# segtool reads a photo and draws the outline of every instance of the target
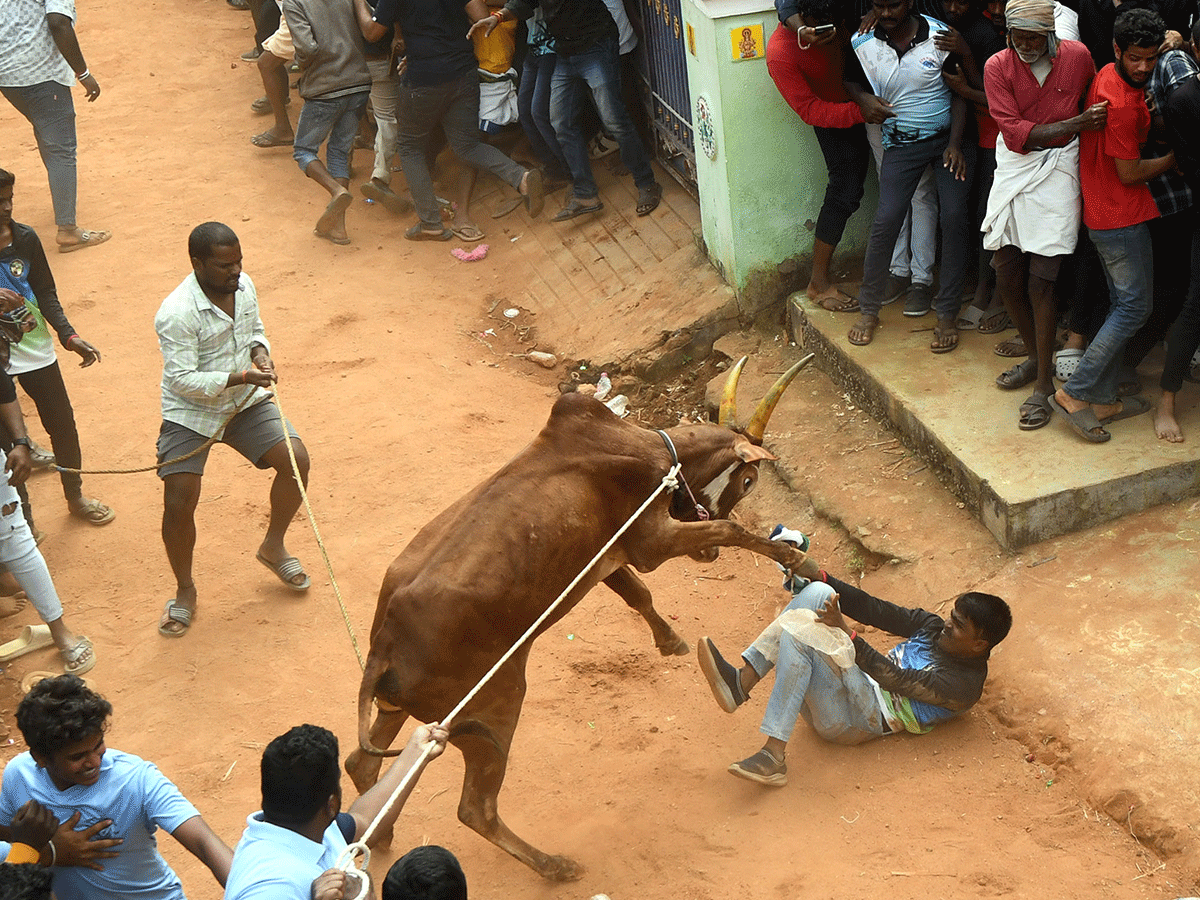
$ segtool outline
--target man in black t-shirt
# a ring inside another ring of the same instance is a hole
[[[496,148],[479,141],[479,79],[473,46],[467,36],[472,22],[488,16],[483,0],[379,0],[372,15],[364,16],[365,0],[355,0],[362,34],[367,41],[379,40],[389,26],[397,26],[406,44],[405,67],[396,109],[398,148],[401,163],[420,221],[404,234],[410,240],[449,240],[455,235],[443,225],[425,153],[431,135],[440,125],[455,156],[474,168],[488,170],[523,194],[530,217],[539,215],[544,204],[540,171],[525,169]]]

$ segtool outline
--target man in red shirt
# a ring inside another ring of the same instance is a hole
[[[828,267],[849,218],[857,210],[862,199],[870,155],[862,112],[846,91],[842,81],[844,51],[849,35],[840,19],[839,0],[792,0],[778,5],[781,23],[769,40],[766,54],[768,71],[784,99],[807,125],[811,125],[827,166],[828,184],[816,225],[811,275],[806,294],[826,310],[842,312],[858,310],[857,299],[834,291]]]
[[[1024,431],[1046,426],[1052,415],[1048,397],[1054,393],[1052,358],[1058,318],[1054,290],[1062,261],[1074,252],[1080,226],[1082,205],[1079,172],[1080,132],[1105,128],[1107,103],[1101,101],[1079,113],[1080,103],[1096,72],[1089,51],[1082,43],[1056,39],[1053,0],[1009,0],[1006,15],[1009,47],[990,58],[984,67],[984,84],[989,110],[1001,133],[996,138],[996,175],[983,222],[984,248],[995,252],[991,262],[997,277],[997,290],[1031,355],[995,379],[999,388],[1014,391],[1036,381],[1034,392],[1020,405],[1018,425]]]
[[[1147,140],[1151,119],[1143,94],[1157,61],[1167,28],[1157,13],[1142,8],[1120,13],[1114,26],[1114,53],[1117,59],[1100,70],[1087,94],[1087,106],[1107,102],[1107,121],[1104,130],[1081,133],[1080,169],[1084,222],[1103,264],[1110,290],[1110,308],[1104,323],[1082,357],[1076,370],[1050,402],[1080,436],[1096,444],[1112,438],[1104,424],[1148,411],[1151,405],[1142,397],[1117,398],[1117,385],[1124,346],[1150,315],[1153,278],[1151,239],[1146,223],[1160,215],[1146,181],[1176,166],[1173,153],[1153,160],[1140,160],[1141,146]]]

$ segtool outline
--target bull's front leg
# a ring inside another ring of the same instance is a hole
[[[642,580],[627,566],[622,566],[605,579],[603,582],[644,618],[650,628],[657,648],[663,656],[678,655],[688,655],[689,646],[658,613],[653,606],[651,593]]]
[[[652,528],[641,529],[635,539],[628,542],[626,548],[632,548],[630,563],[639,571],[652,571],[668,559],[689,555],[709,562],[716,557],[715,551],[722,546],[737,546],[770,558],[796,573],[809,577],[815,577],[815,562],[806,562],[808,558],[806,554],[781,541],[774,541],[749,532],[741,526],[728,520],[713,520],[702,522],[681,522],[671,519],[657,521]]]

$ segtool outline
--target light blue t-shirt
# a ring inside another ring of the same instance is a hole
[[[45,769],[39,768],[28,751],[17,756],[4,768],[0,788],[0,821],[9,822],[25,802],[33,798],[50,809],[61,822],[77,811],[82,814],[76,829],[84,829],[109,818],[114,823],[98,835],[102,838],[123,838],[115,858],[103,860],[103,872],[81,867],[55,867],[52,891],[59,900],[182,900],[185,896],[180,880],[158,852],[155,830],[160,827],[170,833],[199,813],[170,780],[153,764],[131,754],[109,749],[102,759],[99,779],[93,786],[74,785],[61,792],[54,784]]]
[[[324,831],[322,843],[317,843],[291,830],[265,822],[261,811],[247,817],[247,826],[235,850],[223,900],[310,900],[314,880],[334,865],[347,844],[337,819]]]

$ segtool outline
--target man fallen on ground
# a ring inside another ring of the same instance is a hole
[[[910,609],[886,602],[825,573],[810,556],[796,571],[785,571],[785,586],[795,595],[786,609],[741,655],[745,663],[740,669],[725,660],[709,638],[702,638],[698,652],[701,669],[720,708],[730,713],[748,700],[751,689],[775,666],[779,667],[760,729],[768,738],[762,750],[728,768],[733,775],[765,785],[780,786],[787,784],[786,747],[799,715],[825,740],[849,746],[903,731],[923,735],[939,723],[963,713],[978,701],[986,679],[990,652],[1010,631],[1012,614],[1003,599],[974,590],[958,596],[948,619],[920,609]],[[843,615],[905,639],[884,654],[875,649],[847,623]],[[803,548],[807,541],[801,533],[778,526],[771,537]],[[838,659],[813,647],[815,643],[832,650]]]
[[[38,235],[30,226],[17,223],[12,218],[15,175],[0,168],[0,287],[14,291],[22,297],[33,316],[34,327],[18,342],[10,345],[6,370],[34,401],[40,421],[50,437],[55,459],[61,467],[78,470],[82,465],[80,443],[72,406],[57,360],[51,327],[63,346],[79,356],[83,368],[100,361],[100,352],[78,334],[69,321],[59,299],[55,280]],[[96,526],[108,524],[115,518],[115,512],[99,500],[83,496],[80,473],[60,470],[62,489],[71,515]],[[21,489],[25,517],[32,531],[37,534],[26,492]]]
[[[307,724],[295,727],[268,743],[261,761],[262,810],[248,817],[246,829],[236,848],[224,900],[337,900],[357,896],[358,881],[334,865],[349,843],[362,839],[371,823],[378,816],[411,768],[421,767],[378,824],[375,834],[389,833],[427,763],[443,752],[449,732],[438,724],[418,726],[400,756],[384,776],[342,813],[338,741],[327,729]]]
[[[984,76],[988,105],[1001,131],[996,141],[996,176],[984,222],[984,248],[995,252],[991,263],[997,274],[997,289],[1031,355],[997,377],[996,385],[1004,390],[1017,390],[1033,383],[1034,391],[1019,407],[1018,428],[1028,431],[1043,427],[1052,418],[1049,398],[1053,393],[1053,357],[1058,317],[1055,286],[1062,265],[1074,252],[1083,215],[1079,178],[1079,133],[1103,129],[1107,116],[1107,102],[1100,101],[1079,112],[1080,104],[1095,73],[1089,51],[1079,42],[1057,40],[1052,0],[1009,0],[1006,13],[1009,47],[986,61]]]
[[[106,747],[105,736],[113,706],[75,676],[66,675],[40,680],[18,706],[15,720],[29,748],[5,766],[0,794],[0,821],[9,821],[30,798],[49,808],[59,820],[91,827],[108,821],[101,833],[110,848],[102,863],[74,864],[74,857],[54,857],[54,889],[57,900],[116,900],[133,896],[185,900],[181,881],[158,851],[155,832],[162,827],[210,869],[217,882],[224,885],[233,853],[211,830],[198,811],[152,762]],[[57,855],[63,830],[53,839]]]
[[[163,541],[177,585],[175,597],[167,602],[158,630],[163,636],[178,637],[186,633],[194,616],[198,596],[192,573],[196,534],[195,517],[210,439],[227,444],[260,469],[274,469],[268,529],[255,557],[292,590],[303,593],[311,583],[300,562],[288,553],[284,543],[286,532],[301,503],[301,492],[295,480],[279,411],[267,389],[278,380],[259,313],[255,285],[242,270],[242,253],[237,235],[223,223],[209,222],[196,227],[189,236],[188,251],[194,271],[165,299],[154,320],[163,357],[162,402],[163,421],[158,440],[158,473],[164,484]],[[300,476],[307,485],[310,457],[291,424],[287,425]]]
[[[1108,314],[1071,375],[1051,398],[1051,404],[1079,436],[1094,444],[1111,440],[1105,424],[1149,411],[1150,404],[1140,396],[1118,397],[1122,358],[1129,340],[1149,319],[1153,293],[1153,250],[1149,222],[1161,215],[1146,182],[1176,166],[1173,152],[1157,159],[1141,159],[1152,119],[1145,101],[1145,91],[1160,54],[1166,28],[1158,14],[1146,9],[1132,9],[1117,16],[1113,37],[1116,61],[1103,67],[1088,89],[1086,104],[1108,103],[1104,130],[1081,132],[1080,169],[1084,222],[1104,268],[1109,287],[1110,301]]]

